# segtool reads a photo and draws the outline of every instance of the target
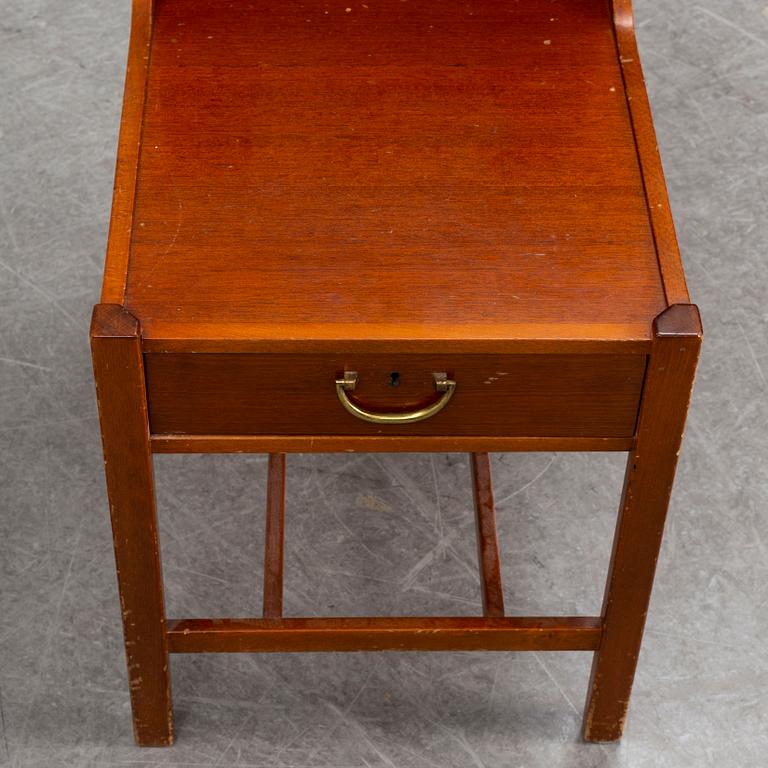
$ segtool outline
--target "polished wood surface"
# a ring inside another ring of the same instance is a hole
[[[121,605],[135,738],[138,743],[154,746],[168,745],[174,741],[162,578],[152,461],[149,444],[145,383],[138,321],[118,305],[98,305],[94,310],[91,327],[92,354],[104,453],[104,460]]]
[[[643,633],[666,516],[701,344],[702,332],[698,309],[692,305],[674,305],[660,315],[654,323],[655,336],[639,423],[636,448],[630,452],[602,612],[604,632],[599,650],[595,655],[584,721],[584,736],[591,741],[612,741],[621,738]]]
[[[359,354],[347,356],[147,353],[146,359],[152,434],[245,434],[383,435],[484,435],[629,437],[633,436],[646,362],[645,355],[522,355],[518,356],[384,355]],[[338,401],[334,381],[346,370],[358,371],[360,382],[351,399],[369,409],[380,411],[410,411],[437,399],[432,373],[445,370],[457,383],[455,394],[446,408],[432,418],[413,424],[381,426],[363,421],[347,413]],[[397,386],[392,386],[392,373],[398,373]]]
[[[689,303],[637,51],[629,0],[519,0],[513,3],[397,0],[334,8],[315,0],[270,4],[262,0],[133,0],[133,20],[104,286],[91,334],[137,743],[167,745],[173,737],[167,653],[338,650],[596,650],[584,725],[587,740],[616,740],[622,733],[701,337],[698,311]],[[484,618],[282,618],[285,461],[287,451],[474,451],[471,461]],[[601,617],[505,617],[489,461],[487,451],[628,450],[630,459]],[[151,457],[158,452],[269,452],[262,619],[165,619]],[[361,382],[351,397],[368,410],[401,411],[422,407],[436,397],[431,374],[443,370],[459,383],[449,406],[428,421],[396,427],[355,420],[339,404],[333,382],[347,370],[357,370]]]
[[[489,651],[556,650],[594,650],[599,646],[602,630],[600,617],[518,617],[496,618],[456,617],[403,617],[399,618],[351,618],[315,619],[305,618],[274,620],[254,619],[193,619],[169,621],[167,634],[171,651],[180,653],[219,652],[405,651],[409,650],[432,651],[482,650]]]
[[[388,0],[348,12],[317,2],[232,2],[225,9],[215,0],[163,0],[156,7],[125,304],[141,321],[145,338],[188,349],[198,341],[224,350],[230,340],[247,339],[250,343],[325,338],[329,324],[336,338],[388,341],[407,326],[410,339],[451,344],[468,339],[650,339],[651,320],[666,304],[609,4],[579,0],[533,0],[503,6],[491,0],[429,4]]]

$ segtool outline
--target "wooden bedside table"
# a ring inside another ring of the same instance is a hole
[[[622,731],[701,340],[700,318],[686,291],[638,57],[628,0],[548,0],[441,2],[378,0],[346,5],[315,1],[135,0],[112,220],[101,304],[95,308],[91,335],[122,607],[136,741],[149,746],[173,741],[168,652],[356,650],[584,650],[596,652],[583,732],[588,740],[614,740]],[[471,454],[485,616],[476,618],[283,619],[282,614],[283,505],[286,453],[304,451],[463,451]],[[602,615],[594,617],[505,617],[487,451],[628,451],[629,462]],[[269,452],[264,617],[223,620],[165,618],[152,471],[153,452]]]

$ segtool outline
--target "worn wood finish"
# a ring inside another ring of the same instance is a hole
[[[347,12],[314,0],[236,2],[225,7],[215,0],[164,0],[156,9],[126,303],[142,321],[146,339],[228,350],[232,338],[264,342],[326,338],[387,342],[408,327],[403,349],[411,340],[447,344],[488,339],[650,339],[649,320],[666,306],[608,2],[535,0],[503,5],[491,0],[421,4],[387,0]]]
[[[264,572],[263,599],[263,618],[278,618],[282,617],[283,596],[284,532],[286,455],[282,453],[269,453],[268,464]]]
[[[303,435],[299,436],[251,435],[218,436],[214,435],[186,436],[161,434],[151,436],[151,446],[154,453],[269,453],[279,449],[291,453],[322,452],[447,452],[483,451],[488,452],[583,452],[587,451],[608,452],[619,452],[631,450],[634,444],[634,438],[542,438],[518,437],[456,437],[446,436],[424,437],[389,437],[321,436]]]
[[[600,649],[595,655],[584,723],[585,738],[592,741],[611,741],[621,737],[642,637],[666,515],[701,341],[701,326],[697,308],[692,305],[674,305],[660,315],[654,323],[655,336],[639,423],[637,445],[630,454],[611,561],[603,609],[604,632]]]
[[[646,361],[642,355],[417,355],[397,354],[382,356],[362,353],[348,356],[299,355],[194,354],[147,354],[145,362],[150,396],[150,421],[152,433],[235,435],[239,434],[396,435],[631,437],[634,433]],[[380,425],[368,423],[346,413],[338,401],[334,381],[347,369],[359,372],[359,385],[352,398],[369,409],[381,411],[410,411],[436,399],[432,372],[445,370],[457,383],[456,393],[446,409],[426,421],[405,425]],[[398,386],[391,386],[391,372],[399,372]]]
[[[92,339],[137,742],[162,745],[173,740],[167,652],[367,650],[589,650],[596,651],[584,730],[589,740],[618,739],[626,712],[701,335],[697,312],[687,294],[634,37],[630,0],[539,0],[418,3],[395,0],[334,8],[319,0],[161,0],[133,0],[133,22],[103,295],[94,315]],[[298,451],[471,451],[485,618],[282,619],[285,453]],[[489,450],[629,450],[630,459],[601,618],[504,617],[488,458]],[[150,453],[269,452],[263,619],[189,619],[165,623]],[[424,406],[434,395],[431,374],[445,370],[459,385],[448,407],[429,421],[398,427],[368,424],[347,414],[336,399],[334,380],[345,370],[357,370],[361,382],[353,397],[365,407],[390,411]],[[391,372],[400,373],[400,387],[388,387]]]
[[[496,529],[495,508],[492,486],[490,460],[487,453],[471,453],[470,458],[476,525],[478,552],[478,560],[481,578],[481,591],[484,617],[504,617],[504,604],[500,562],[500,555]]]
[[[472,650],[499,651],[544,650],[595,650],[599,645],[601,633],[601,620],[593,617],[514,617],[489,619],[468,617],[449,618],[415,617],[397,618],[355,618],[266,620],[260,619],[192,619],[169,621],[168,638],[171,651],[180,653],[217,652],[406,651],[449,651]]]
[[[142,358],[137,320],[120,306],[103,304],[95,307],[91,327],[91,345],[103,444],[106,475],[121,603],[135,739],[143,746],[163,746],[173,742],[173,728],[161,567]]]

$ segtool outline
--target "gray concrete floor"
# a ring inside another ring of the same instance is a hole
[[[18,766],[236,765],[344,768],[348,766],[608,766],[612,767],[765,766],[768,753],[768,439],[768,259],[768,7],[763,0],[637,0],[640,41],[690,287],[704,317],[706,341],[626,734],[621,745],[584,745],[578,735],[589,666],[587,654],[435,654],[176,657],[173,665],[178,744],[169,750],[140,750],[133,746],[95,406],[86,336],[90,310],[98,295],[109,206],[130,5],[126,0],[0,0],[0,729],[0,764]],[[465,460],[462,456],[309,456],[290,459],[286,603],[291,614],[476,613],[479,607]],[[598,610],[622,470],[622,456],[542,454],[495,457],[507,603],[514,612],[594,613]],[[262,457],[161,457],[157,465],[169,614],[246,614],[258,611],[265,463]]]

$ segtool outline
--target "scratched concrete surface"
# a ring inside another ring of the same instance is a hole
[[[707,337],[625,739],[619,746],[584,745],[578,736],[589,665],[588,654],[305,655],[177,657],[173,665],[178,745],[168,750],[139,750],[132,743],[119,618],[86,333],[91,305],[97,299],[103,258],[130,7],[128,0],[0,0],[0,764],[9,766],[216,765],[340,768],[351,766],[568,766],[656,768],[765,766],[768,752],[768,429],[768,4],[763,0],[637,0],[640,42],[692,295],[702,308]],[[286,600],[290,614],[476,613],[479,608],[465,459],[460,456],[316,456],[290,460]],[[502,455],[495,460],[507,603],[514,612],[597,612],[622,471],[622,456]],[[258,611],[265,463],[262,457],[162,457],[157,465],[169,614],[246,614]]]

